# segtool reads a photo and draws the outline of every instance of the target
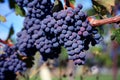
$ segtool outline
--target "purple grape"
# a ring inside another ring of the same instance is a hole
[[[68,55],[73,56],[75,54],[73,50],[69,51],[68,50]]]
[[[77,7],[73,10],[77,13],[81,10],[79,9],[81,8]]]
[[[83,34],[84,37],[88,36],[90,34],[86,31],[84,31]]]
[[[57,43],[53,43],[53,47],[58,47],[59,45],[59,43],[55,42]]]
[[[63,18],[65,18],[67,16],[67,12],[66,11],[62,11],[61,16]]]
[[[75,19],[78,20],[80,19],[80,16],[79,15],[75,15]]]
[[[85,31],[85,29],[86,28],[82,27],[81,26],[80,31],[84,32],[82,31]]]
[[[72,21],[71,20],[70,16],[68,16],[64,19],[68,22]]]
[[[81,9],[84,7],[80,4],[78,4],[77,7]]]
[[[95,34],[94,37],[95,39],[99,39],[100,38],[100,34]]]
[[[83,22],[82,24],[83,25],[81,26],[86,28],[87,27],[87,23]]]
[[[74,27],[73,26],[70,26],[69,25],[68,30],[73,31],[74,29]]]
[[[61,19],[62,20],[58,20],[57,23],[60,27],[63,23],[63,20]]]
[[[78,44],[77,43],[73,43],[72,46],[74,49],[78,47]]]
[[[81,52],[79,55],[80,58],[85,58],[86,54],[85,52]]]
[[[65,44],[65,46],[69,46],[68,47],[72,45],[73,42],[71,41],[67,41]]]
[[[75,61],[74,59],[74,64],[77,65],[78,65],[85,64],[83,63],[85,62],[80,59],[76,59]]]
[[[82,25],[82,21],[80,20],[78,20],[75,24],[75,26],[81,26]]]
[[[45,53],[50,53],[51,51],[51,49],[49,48],[45,50]]]
[[[92,28],[89,24],[86,29],[88,31],[92,30]]]

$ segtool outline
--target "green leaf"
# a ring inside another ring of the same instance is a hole
[[[68,57],[67,51],[62,45],[61,49],[60,60],[66,60]]]
[[[98,52],[102,52],[102,47],[96,46],[95,47],[91,47],[90,50],[92,53]]]
[[[120,44],[120,28],[118,29],[117,29],[113,31],[113,35],[115,36],[115,40]]]
[[[74,8],[75,0],[64,0],[66,8],[67,7],[69,7]]]
[[[75,3],[75,0],[70,0],[70,4],[71,2],[74,6]]]
[[[14,33],[14,30],[13,25],[11,25],[8,36],[6,40],[6,41],[11,38]]]
[[[52,12],[57,12],[64,9],[63,6],[62,2],[59,0],[55,0],[53,10],[52,8]]]
[[[6,22],[6,18],[4,16],[0,15],[0,22]]]
[[[111,35],[111,39],[112,41],[115,40],[116,35],[115,37],[115,35]]]
[[[102,26],[100,26],[97,28],[100,34],[103,35],[104,33],[104,27]]]
[[[25,10],[17,5],[16,3],[15,5],[15,9],[16,15],[25,16]]]
[[[99,14],[104,15],[107,13],[113,14],[112,13],[112,9],[115,5],[115,0],[92,0],[93,6],[94,8]]]

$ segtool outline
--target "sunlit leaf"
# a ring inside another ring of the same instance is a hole
[[[117,29],[113,31],[113,34],[115,37],[114,41],[115,39],[120,45],[120,29]]]
[[[75,3],[75,0],[70,0],[70,4],[71,2],[74,6]]]
[[[61,47],[61,49],[60,60],[66,60],[68,57],[67,50],[63,47]]]
[[[65,7],[69,7],[74,8],[75,0],[64,0],[65,4]]]
[[[25,10],[17,5],[16,3],[15,6],[16,15],[25,16]]]
[[[96,47],[92,47],[91,46],[90,51],[94,53],[98,51],[98,52],[102,52],[102,48],[97,46]]]
[[[97,28],[100,34],[102,35],[106,32],[104,32],[104,27],[102,26],[100,26]]]
[[[115,5],[115,0],[92,0],[93,6],[94,8],[99,14],[104,15],[107,13],[110,13],[111,15],[112,11],[112,10]]]
[[[4,16],[0,15],[0,22],[6,22],[6,18]]]

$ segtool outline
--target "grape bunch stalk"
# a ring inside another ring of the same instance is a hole
[[[20,73],[24,72],[27,68],[27,64],[21,59],[18,58],[21,57],[27,57],[34,56],[37,51],[39,51],[42,56],[42,58],[45,62],[47,59],[51,59],[58,58],[60,53],[61,53],[61,46],[63,46],[66,48],[68,55],[68,59],[73,60],[76,66],[77,65],[81,65],[85,63],[86,49],[88,51],[90,43],[93,47],[94,46],[99,43],[102,39],[101,35],[99,34],[97,29],[93,28],[90,24],[87,18],[88,17],[86,13],[85,13],[81,10],[83,6],[80,4],[76,7],[73,9],[69,7],[67,9],[56,12],[51,12],[53,8],[53,3],[50,1],[52,0],[16,0],[16,3],[21,7],[26,7],[27,11],[26,12],[26,16],[24,22],[24,27],[21,31],[17,33],[17,42],[14,46],[8,47],[10,46],[6,46],[4,49],[5,54],[0,54],[0,80],[15,80],[16,74],[16,73]],[[15,77],[9,78],[7,77],[9,77],[9,73]]]

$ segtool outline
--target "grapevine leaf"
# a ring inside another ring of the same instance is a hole
[[[64,0],[65,2],[65,6],[68,7],[74,8],[75,0]]]
[[[11,38],[14,33],[14,30],[13,25],[11,25],[8,36],[6,40],[6,41]]]
[[[89,16],[93,16],[93,14],[96,18],[96,13],[94,9],[92,8],[88,10],[87,11],[87,12]]]
[[[40,80],[39,72],[37,73],[32,77],[30,77],[30,80]]]
[[[74,6],[75,3],[75,0],[70,0],[70,4],[71,2]]]
[[[6,22],[6,18],[4,16],[0,15],[0,22]]]
[[[107,13],[113,14],[112,13],[112,6],[113,8],[115,4],[115,0],[92,0],[93,6],[94,8],[99,14],[104,15]]]
[[[13,0],[9,0],[9,5],[10,9],[15,8],[15,1]]]
[[[52,8],[52,12],[57,12],[64,9],[63,6],[62,2],[59,0],[55,0],[53,10]]]
[[[91,47],[90,50],[93,54],[97,55],[101,55],[102,51],[102,47],[95,46],[97,47]]]
[[[115,37],[115,35],[111,35],[111,40],[115,40],[116,35]]]
[[[25,16],[25,10],[17,5],[16,3],[15,6],[16,15]]]
[[[115,35],[115,39],[120,45],[120,29],[115,30],[113,32],[114,37]]]
[[[100,26],[97,28],[100,34],[104,34],[104,28],[101,26]]]
[[[59,61],[60,67],[62,67],[66,66],[67,61],[68,57],[67,51],[62,45],[61,50],[61,54],[59,56]]]
[[[66,60],[68,56],[67,54],[67,50],[63,47],[61,47],[61,53],[63,54],[59,55],[62,57],[59,58],[63,58],[60,60]]]

